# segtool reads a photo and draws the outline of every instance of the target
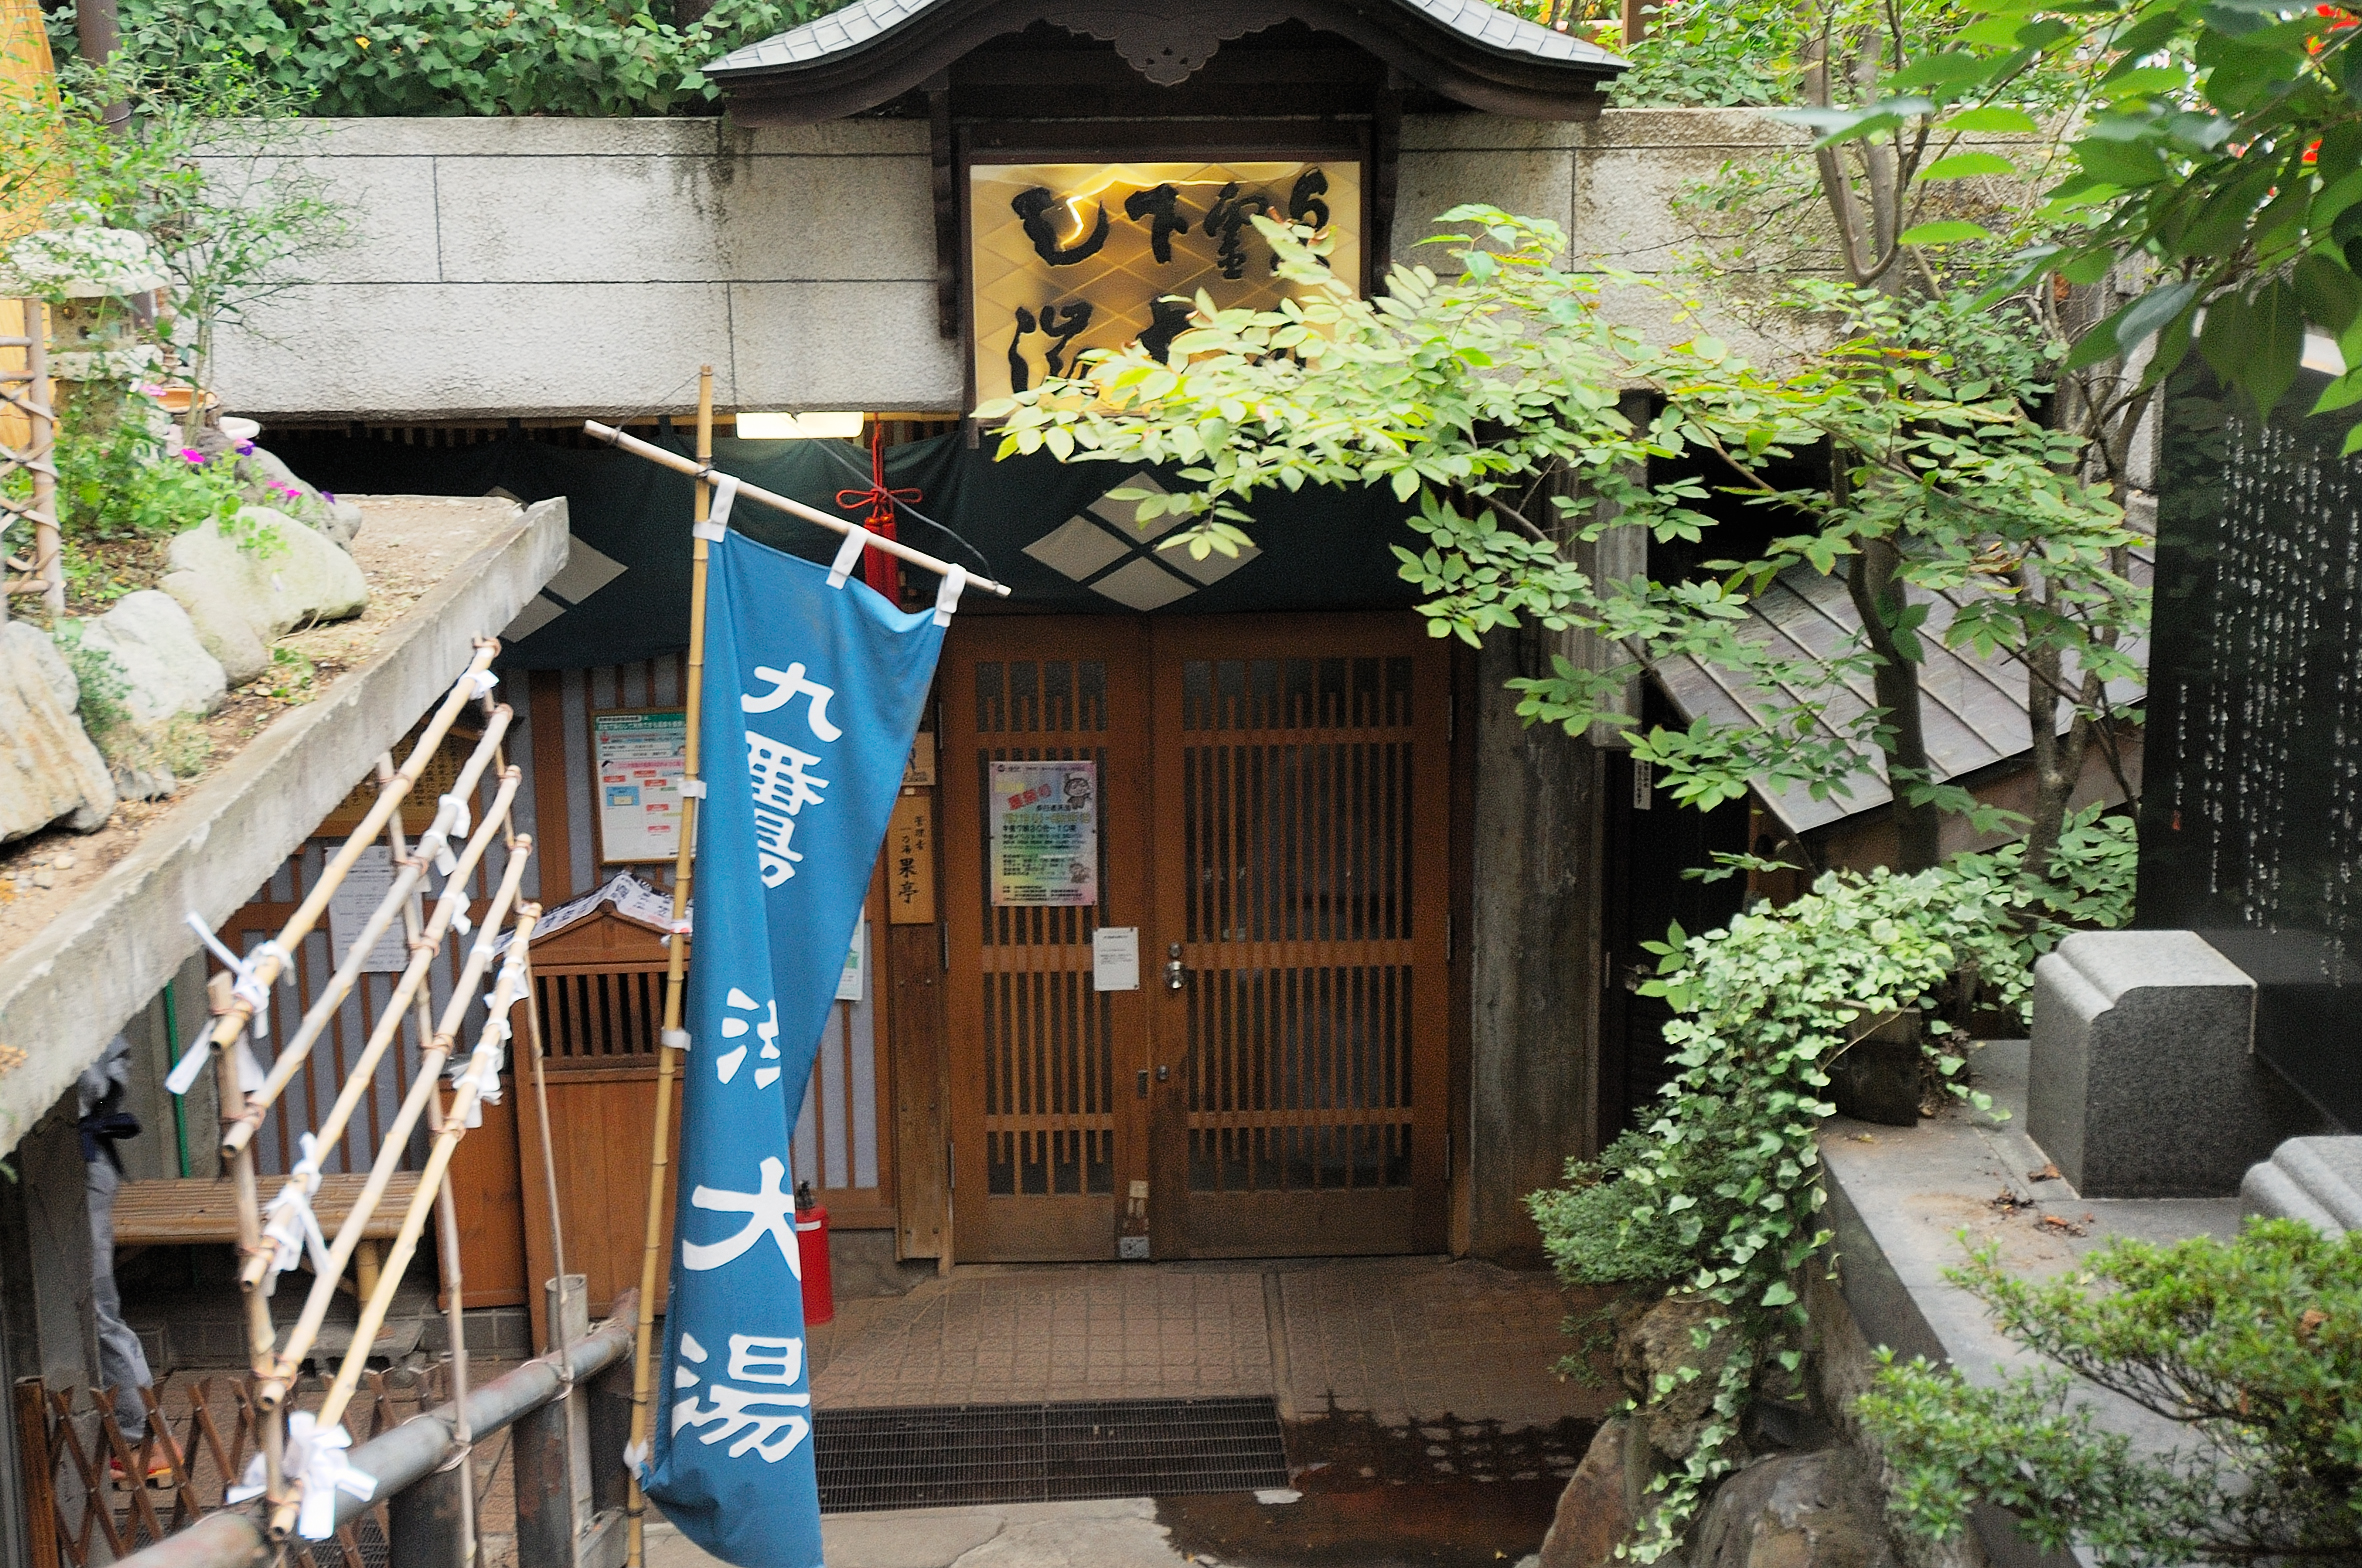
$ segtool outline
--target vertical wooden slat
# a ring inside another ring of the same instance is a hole
[[[568,790],[571,771],[567,763],[562,679],[554,672],[534,672],[513,677],[528,683],[534,796],[535,856],[542,884],[540,898],[545,907],[554,907],[581,892],[572,885]]]

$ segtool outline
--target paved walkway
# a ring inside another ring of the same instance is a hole
[[[821,1408],[1271,1394],[1288,1418],[1352,1411],[1391,1426],[1453,1418],[1521,1429],[1603,1414],[1610,1395],[1558,1377],[1553,1369],[1570,1345],[1561,1331],[1568,1300],[1547,1274],[1510,1272],[1477,1261],[1411,1258],[1153,1265],[967,1266],[898,1298],[849,1302],[811,1336],[815,1401]]]
[[[1144,1499],[967,1507],[823,1516],[824,1557],[831,1568],[1169,1568],[1191,1562],[1218,1568],[1215,1559],[1187,1554],[1171,1543],[1169,1528],[1157,1522],[1155,1503]],[[726,1568],[667,1524],[648,1525],[645,1550],[647,1568]]]

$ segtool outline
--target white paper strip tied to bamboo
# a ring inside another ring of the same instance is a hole
[[[293,1267],[307,1251],[319,1276],[332,1278],[335,1266],[312,1204],[321,1184],[320,1151],[316,1135],[308,1131],[299,1137],[300,1157],[287,1182],[268,1207],[264,1236],[274,1244],[262,1287],[264,1295],[274,1294],[277,1276]]]
[[[204,944],[233,974],[232,994],[247,1001],[252,1009],[251,1034],[256,1038],[267,1037],[270,987],[261,981],[258,970],[266,957],[277,958],[283,972],[287,960],[277,941],[268,939],[243,958],[231,953],[195,911],[186,912],[185,920]],[[186,1051],[165,1082],[174,1095],[185,1095],[211,1060],[211,1032],[200,1035],[198,1042]],[[250,1053],[240,1047],[238,1064],[239,1088],[248,1093],[262,1086],[263,1078]]]
[[[340,1491],[366,1503],[375,1497],[377,1479],[352,1466],[346,1452],[353,1440],[341,1424],[321,1430],[312,1412],[300,1411],[289,1416],[282,1469],[289,1478],[304,1483],[296,1533],[309,1540],[326,1540],[335,1533],[336,1494]],[[225,1502],[234,1504],[262,1496],[266,1489],[264,1456],[258,1453],[251,1458],[239,1485],[225,1492]]]

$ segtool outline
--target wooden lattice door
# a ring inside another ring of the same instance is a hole
[[[1114,1255],[1118,1217],[1132,1181],[1145,1177],[1145,1098],[1136,1088],[1148,1052],[1146,992],[1093,989],[1093,937],[1101,926],[1142,926],[1148,911],[1147,838],[1150,819],[1145,635],[1140,622],[1112,619],[975,618],[959,621],[943,658],[938,688],[945,696],[944,800],[953,1104],[953,1246],[962,1260],[1108,1259]],[[1096,763],[1101,801],[1097,905],[1081,907],[1013,907],[991,903],[987,791],[993,762],[1087,760]]]
[[[1176,1081],[1155,1116],[1155,1235],[1160,1255],[1267,1256],[1438,1251],[1446,1245],[1448,782],[1445,654],[1410,616],[1188,619],[1158,623],[1155,651],[1157,957],[1178,957],[1177,989],[1159,968],[1152,1028]]]
[[[1410,617],[975,619],[956,630],[943,660],[955,1255],[964,1260],[1109,1259],[1134,1182],[1146,1183],[1153,1256],[1274,1256],[1442,1250],[1446,1240],[1447,659]],[[992,761],[1095,759],[1101,784],[1100,904],[1082,909],[1009,908],[990,903],[987,782]],[[1093,990],[1092,933],[1103,926],[1139,927],[1141,990]]]

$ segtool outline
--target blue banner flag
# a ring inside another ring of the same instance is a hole
[[[700,724],[701,769],[708,791],[699,813],[692,950],[684,1011],[688,1034],[670,1287],[646,1492],[698,1546],[741,1568],[819,1568],[822,1558],[789,1143],[960,585],[955,574],[935,611],[904,613],[857,581],[729,532],[711,542]]]

